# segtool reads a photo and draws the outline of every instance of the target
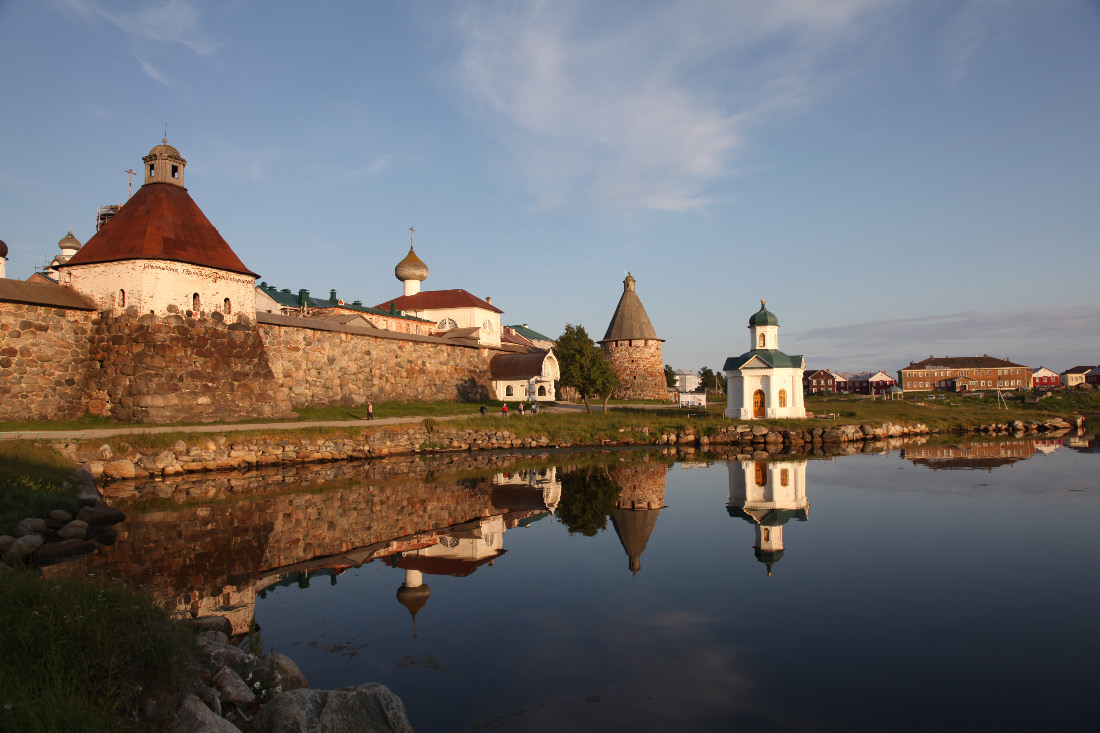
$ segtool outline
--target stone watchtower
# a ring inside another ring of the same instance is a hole
[[[657,335],[636,292],[635,279],[629,273],[624,280],[624,291],[603,339],[599,341],[621,383],[612,396],[617,399],[668,399],[668,388],[664,373],[661,339]]]

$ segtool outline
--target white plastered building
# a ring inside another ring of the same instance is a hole
[[[778,318],[767,310],[762,299],[760,310],[749,319],[750,350],[736,357],[728,357],[723,368],[727,386],[727,403],[726,416],[735,419],[763,419],[802,418],[806,416],[803,395],[803,376],[806,363],[802,355],[788,355],[778,349]]]
[[[132,307],[139,313],[163,314],[172,311],[200,314],[221,313],[229,321],[255,317],[255,273],[247,269],[188,194],[183,182],[186,162],[175,148],[163,141],[144,156],[144,184],[95,235],[63,262],[56,262],[59,281],[91,299],[101,311],[117,313]]]
[[[755,538],[754,549],[756,558],[767,566],[768,575],[772,575],[772,567],[783,555],[785,550],[783,534],[784,525],[791,520],[807,521],[809,505],[806,493],[806,461],[793,461],[747,460],[728,463],[730,496],[727,505],[728,515],[746,520],[754,525]]]

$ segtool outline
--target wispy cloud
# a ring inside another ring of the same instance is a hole
[[[1009,6],[1008,0],[971,0],[970,2],[959,4],[954,15],[944,28],[940,39],[941,51],[951,76],[957,78],[965,75],[974,59],[986,42],[992,26],[992,20]]]
[[[836,368],[892,368],[930,356],[964,356],[986,353],[1034,366],[1042,363],[1072,366],[1063,362],[1096,359],[1096,344],[1100,343],[1100,304],[1080,305],[992,311],[971,311],[915,318],[889,319],[843,324],[791,333],[783,341],[797,345],[815,366],[840,361]]]
[[[127,4],[124,9],[116,8],[117,2],[91,0],[53,0],[54,6],[65,12],[76,15],[87,21],[103,19],[123,32],[135,46],[134,56],[144,72],[151,78],[166,86],[172,86],[170,80],[147,60],[147,53],[153,53],[150,44],[179,44],[198,56],[208,56],[217,52],[218,45],[203,28],[201,14],[195,6],[183,0],[170,0],[157,4],[144,6],[137,10],[130,10]]]
[[[172,86],[172,83],[155,67],[137,55],[136,59],[146,75],[165,86]]]
[[[734,160],[752,130],[781,111],[807,103],[822,89],[826,58],[837,45],[859,35],[883,0],[772,0],[696,0],[692,2],[612,4],[533,0],[523,3],[484,3],[467,7],[459,23],[462,51],[457,70],[460,86],[483,111],[500,124],[520,170],[543,205],[552,206],[583,199],[603,205],[665,210],[696,209],[711,202],[708,186],[732,173]]]

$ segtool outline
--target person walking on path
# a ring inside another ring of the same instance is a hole
[[[367,416],[368,420],[374,420],[373,413],[373,403],[368,400],[367,407]]]
[[[479,411],[482,416],[486,416],[487,410],[486,405],[482,404]]]
[[[525,403],[521,402],[519,404],[519,413],[522,418],[525,414]]]
[[[531,406],[531,411],[533,415],[537,415],[539,411],[539,406],[538,402],[533,402]]]
[[[502,416],[505,418],[509,417],[508,416],[508,408],[507,403],[503,403],[502,406]]]

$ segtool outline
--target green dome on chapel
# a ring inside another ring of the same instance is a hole
[[[778,320],[776,316],[765,308],[765,300],[761,300],[761,306],[759,311],[749,318],[749,327],[771,325],[778,326]]]

